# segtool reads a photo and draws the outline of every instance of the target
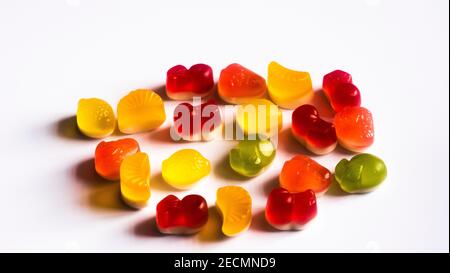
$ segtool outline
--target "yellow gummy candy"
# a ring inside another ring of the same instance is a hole
[[[165,121],[166,115],[165,116],[164,102],[158,94],[150,90],[138,89],[139,90],[132,91],[120,100],[118,106],[117,110],[119,130],[124,133],[130,134],[147,131],[157,128]]]
[[[120,168],[120,185],[122,198],[127,204],[135,208],[140,208],[145,206],[151,194],[150,189],[150,163],[147,153],[139,152],[125,158],[122,162]]]
[[[198,151],[191,149],[183,149],[176,152],[167,159],[162,162],[162,174],[163,178],[167,183],[176,188],[181,189],[188,189],[194,184],[202,178],[206,176],[210,173],[211,168],[209,160],[202,156]]]
[[[112,107],[106,102],[100,99],[96,98],[90,98],[86,99],[79,99],[76,117],[78,127],[83,134],[89,137],[96,138],[102,138],[107,136],[113,133],[115,126],[115,116]]]
[[[217,190],[216,206],[223,219],[222,232],[227,236],[234,236],[247,230],[251,223],[252,217],[252,200],[250,195],[244,188],[237,186],[225,186]]]
[[[253,99],[247,103],[239,105],[237,110],[236,117],[236,121],[239,126],[245,135],[260,134],[267,136],[270,136],[277,133],[282,127],[282,113],[277,106],[268,100],[264,99]]]
[[[309,73],[305,72],[297,71],[286,68],[275,62],[271,62],[268,66],[268,88],[270,97],[275,103],[281,107],[289,109],[293,109],[305,103],[310,100],[313,94],[312,83]]]

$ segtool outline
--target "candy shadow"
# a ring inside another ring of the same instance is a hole
[[[335,150],[334,149],[334,153],[340,155],[344,157],[347,157],[352,156],[357,154],[359,153],[348,150],[344,148],[338,144]]]
[[[325,194],[325,196],[340,197],[344,196],[348,196],[349,194],[342,190],[339,185],[335,178],[335,177],[333,174],[332,181],[332,182],[329,189],[328,190]]]
[[[293,155],[301,154],[306,155],[310,157],[312,157],[317,156],[311,152],[304,147],[303,145],[298,142],[292,134],[290,126],[286,128],[282,129],[278,136],[278,146],[277,148],[286,152]]]
[[[57,121],[56,122],[55,130],[57,135],[58,136],[62,138],[77,140],[89,141],[93,141],[95,139],[89,138],[87,137],[80,132],[77,125],[76,116],[74,116],[76,115],[64,118]]]
[[[122,137],[126,136],[130,136],[128,134],[122,133],[119,129],[117,122],[116,120],[116,125],[114,130],[112,134],[112,136]]]
[[[215,165],[213,170],[216,175],[227,180],[247,181],[248,180],[252,178],[250,177],[246,177],[239,174],[234,171],[231,167],[229,161],[229,155],[227,154],[221,158]]]
[[[177,141],[175,141],[171,138],[170,133],[170,128],[172,127],[168,126],[166,127],[165,127],[157,129],[156,130],[149,133],[149,139],[154,142],[163,143],[177,143]]]
[[[166,86],[165,84],[161,84],[153,87],[148,88],[158,94],[162,99],[164,101],[171,101],[171,100],[167,95],[166,90]]]
[[[165,127],[154,130],[149,133],[149,139],[152,141],[162,143],[177,144],[181,144],[190,143],[191,141],[184,140],[182,139],[176,140],[172,139],[171,134],[171,127],[170,125]]]
[[[263,209],[254,214],[250,228],[252,230],[262,232],[273,232],[278,231],[270,225],[267,221],[265,217],[265,209]]]
[[[217,210],[215,206],[213,206],[208,208],[208,221],[205,225],[197,235],[197,239],[202,242],[208,243],[222,241],[228,239],[221,231],[222,221],[221,217]]]
[[[330,104],[323,90],[322,89],[318,89],[317,91],[316,89],[310,102],[310,103],[315,106],[319,113],[321,117],[329,121],[333,120],[335,113]]]
[[[151,178],[151,189],[152,189],[163,192],[171,192],[178,191],[176,192],[182,191],[182,190],[175,188],[170,185],[163,179],[161,171]]]
[[[92,192],[89,196],[89,204],[94,208],[106,210],[112,210],[116,211],[120,210],[125,211],[133,211],[136,210],[126,205],[123,201],[121,197],[120,188],[120,184],[117,182],[112,182],[112,183],[104,186],[97,190]]]
[[[91,188],[101,187],[105,185],[114,182],[110,182],[104,179],[97,174],[95,170],[95,165],[93,157],[82,161],[76,165],[74,169],[75,169],[74,175],[76,179],[77,182],[81,183],[85,186]]]
[[[106,210],[130,210],[132,209],[125,205],[121,199],[120,192],[120,184],[116,181],[109,181],[99,176],[95,170],[94,159],[90,159],[84,160],[76,165],[74,174],[77,182],[81,184],[90,191],[87,202],[92,208]]]
[[[156,222],[156,217],[154,216],[150,218],[147,218],[143,221],[139,222],[134,228],[133,233],[138,236],[143,237],[164,237],[168,235],[159,232]]]
[[[263,191],[266,196],[269,196],[270,192],[275,188],[280,187],[279,182],[279,176],[275,176],[263,184]]]
[[[215,82],[212,90],[210,96],[209,94],[208,98],[213,99],[215,100],[216,104],[220,106],[221,105],[230,105],[229,103],[223,100],[220,96],[218,92],[218,82]]]

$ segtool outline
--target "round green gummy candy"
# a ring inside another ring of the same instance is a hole
[[[268,139],[262,140],[257,138],[253,140],[248,139],[240,141],[238,145],[230,151],[229,156],[229,161],[232,169],[243,176],[250,177],[256,176],[262,172],[273,160],[275,158],[276,150],[272,142]]]
[[[343,190],[350,193],[360,193],[372,191],[384,181],[387,175],[387,169],[383,160],[371,154],[364,153],[352,157],[350,161],[346,159],[342,159],[336,166],[335,171],[335,179]]]

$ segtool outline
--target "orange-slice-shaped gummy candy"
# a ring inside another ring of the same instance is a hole
[[[158,94],[150,90],[138,89],[139,90],[132,91],[120,100],[117,110],[119,130],[124,133],[130,134],[147,131],[157,128],[165,121],[166,115],[165,116],[164,102]]]
[[[132,207],[137,208],[145,207],[150,196],[150,164],[149,159],[147,154],[142,152],[138,152],[125,158],[122,162],[120,169],[120,182],[121,194],[123,199],[126,203]]]
[[[217,190],[216,206],[223,219],[222,232],[227,236],[235,236],[247,230],[250,225],[252,218],[252,200],[248,192],[244,188],[237,186],[225,186]]]
[[[275,62],[271,62],[268,67],[268,88],[270,97],[278,106],[289,109],[293,109],[309,101],[313,95],[312,82],[308,72],[297,71],[286,68]]]

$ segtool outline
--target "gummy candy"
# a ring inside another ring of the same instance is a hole
[[[204,157],[197,151],[193,149],[183,149],[176,152],[167,159],[162,162],[162,175],[165,181],[172,186],[179,189],[186,189],[190,188],[194,184],[202,178],[206,176],[210,173],[211,168],[209,160]]]
[[[333,124],[322,119],[321,119],[317,110],[313,105],[305,104],[295,109],[292,115],[292,130],[293,134],[297,140],[309,150],[314,153],[319,155],[328,153],[334,150],[337,144],[336,132]]]
[[[314,191],[317,197],[326,192],[331,185],[332,179],[330,171],[309,157],[302,155],[297,155],[284,163],[279,178],[280,182],[280,186],[286,189],[290,192],[303,192],[309,189]]]
[[[120,185],[122,198],[126,203],[132,207],[137,208],[145,207],[151,194],[150,189],[150,162],[147,154],[142,152],[138,152],[124,158],[120,167]]]
[[[270,97],[274,103],[281,107],[289,109],[293,109],[301,105],[310,100],[313,94],[312,83],[309,73],[292,70],[282,66],[276,62],[271,62],[268,66],[268,88]]]
[[[244,133],[246,135],[259,135],[270,136],[277,133],[282,127],[282,113],[275,104],[268,100],[264,99],[255,99],[243,104],[239,105],[237,110],[236,117],[236,121],[240,128]]]
[[[363,154],[359,154],[351,158],[351,160],[343,159],[338,163],[335,169],[335,179],[343,190],[350,193],[360,193],[372,191],[384,181],[387,175],[387,169],[385,164],[382,159],[370,154],[365,153]]]
[[[160,96],[151,90],[139,89],[131,92],[120,100],[117,109],[119,130],[124,133],[130,134],[152,130],[160,126],[165,120],[165,113],[164,104]]]
[[[370,111],[362,107],[346,107],[335,115],[334,123],[337,137],[339,144],[350,151],[359,152],[363,151],[368,147],[373,144],[374,138],[374,128],[372,115]]]
[[[238,186],[226,186],[218,189],[217,192],[216,206],[223,219],[222,228],[222,232],[227,236],[235,236],[247,230],[251,223],[252,217],[252,202],[251,197],[247,191],[243,188]]]
[[[359,107],[361,103],[361,97],[359,89],[352,83],[352,76],[346,72],[339,70],[334,71],[329,73],[324,76],[322,88],[330,103],[333,109],[337,112],[341,111],[344,107]]]
[[[264,97],[263,96],[267,89],[265,79],[254,72],[236,63],[233,63],[221,71],[221,72],[218,84],[218,93],[223,100],[229,103],[237,104],[246,102],[252,99]]]
[[[122,162],[124,158],[128,156],[136,153],[140,151],[139,145],[137,141],[131,138],[124,138],[118,140],[105,142],[105,141],[100,142],[97,146],[95,152],[95,168],[97,173],[104,178],[110,180],[120,180],[120,167]]]
[[[307,190],[303,192],[291,193],[283,188],[279,187],[272,190],[267,201],[265,213],[266,220],[274,227],[281,230],[297,230],[304,229],[307,224],[317,215],[317,206],[315,193],[311,190]]]
[[[156,208],[156,222],[159,232],[167,234],[192,234],[198,232],[208,222],[208,208],[206,200],[201,195],[187,195],[181,200],[173,195],[169,195],[159,202]]]
[[[193,106],[189,103],[182,103],[177,106],[174,111],[174,131],[181,139],[188,140],[210,140],[214,138],[214,136],[219,135],[222,131],[222,122],[219,107],[212,98],[206,102],[200,105]],[[187,124],[188,126],[182,127]]]
[[[167,71],[166,90],[168,97],[175,100],[186,100],[191,99],[195,96],[200,97],[204,97],[212,92],[214,85],[213,72],[211,67],[205,64],[197,64],[192,66],[188,69],[182,65],[178,65],[173,67]]]
[[[115,126],[116,122],[114,113],[112,107],[108,103],[103,100],[96,98],[90,98],[86,99],[79,99],[76,117],[78,127],[83,134],[89,137],[94,138],[102,138],[107,136],[113,133]]]
[[[341,83],[352,83],[352,76],[348,73],[344,71],[340,70],[335,70],[323,76],[323,82],[322,86],[323,90],[326,94],[332,93],[334,90],[335,86]]]
[[[240,141],[238,145],[230,151],[229,156],[229,160],[231,168],[238,173],[244,176],[251,177],[256,176],[262,172],[271,164],[275,157],[276,149],[271,141],[267,139],[263,140],[257,139],[252,140],[244,140]]]

